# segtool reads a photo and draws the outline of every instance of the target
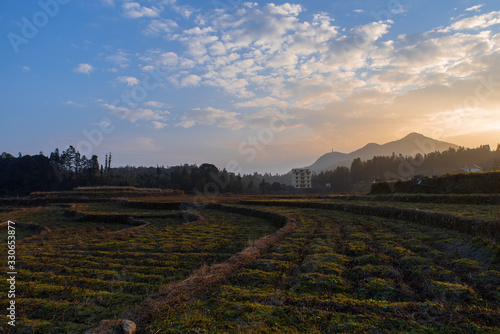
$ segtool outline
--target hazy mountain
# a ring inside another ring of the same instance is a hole
[[[318,172],[325,170],[332,170],[339,166],[345,166],[349,167],[354,159],[359,158],[364,161],[372,159],[375,156],[389,156],[393,154],[407,156],[414,156],[418,153],[423,155],[431,152],[448,150],[451,147],[458,148],[458,145],[436,140],[417,133],[410,133],[402,139],[384,144],[369,143],[362,148],[350,153],[333,152],[327,153],[320,157],[315,163],[308,167],[313,171]]]

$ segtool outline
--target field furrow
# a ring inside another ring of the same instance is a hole
[[[181,219],[163,219],[153,218],[151,225],[118,234],[108,232],[131,227],[121,224],[75,221],[63,214],[62,210],[50,210],[50,215],[42,209],[28,210],[19,213],[19,221],[28,220],[50,227],[50,232],[43,235],[18,240],[17,256],[18,260],[17,292],[18,314],[23,315],[15,333],[29,332],[42,333],[81,333],[97,324],[102,319],[111,318],[133,308],[148,296],[157,292],[161,286],[185,279],[195,270],[203,266],[225,261],[246,246],[250,242],[275,231],[276,227],[262,219],[211,210],[203,210],[203,220],[187,223]],[[0,288],[7,289],[7,281],[1,281]],[[1,307],[6,307],[6,300],[2,300]],[[36,215],[42,213],[42,219],[37,220]],[[102,205],[93,210],[101,210]]]
[[[494,219],[499,208],[481,197],[480,204],[467,204],[468,197],[457,199],[439,197],[439,202],[413,196],[390,203],[388,198],[272,198],[242,202],[231,206],[212,204],[185,215],[171,210],[172,204],[114,202],[69,204],[73,213],[69,216],[67,207],[45,207],[18,209],[0,213],[0,217],[44,227],[43,233],[19,228],[16,244],[17,258],[16,296],[18,323],[15,333],[81,333],[96,326],[100,320],[127,316],[136,321],[141,333],[401,333],[500,333],[500,250],[497,230],[493,238],[487,233],[498,224]],[[8,289],[7,281],[0,281],[0,288]],[[0,307],[7,307],[6,301],[1,300]],[[7,234],[3,230],[0,236],[6,240]]]
[[[302,225],[281,242],[270,249],[266,255],[247,266],[210,298],[196,301],[171,315],[168,319],[158,319],[151,324],[152,332],[161,328],[164,333],[184,332],[194,328],[216,333],[285,331],[291,333],[351,332],[355,333],[378,332],[388,333],[411,332],[442,332],[453,331],[477,333],[500,331],[500,269],[498,246],[492,242],[460,233],[404,221],[357,215],[335,211],[287,207],[267,207],[265,209],[297,218]]]

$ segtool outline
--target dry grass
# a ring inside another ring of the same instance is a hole
[[[127,318],[135,321],[143,332],[239,332],[376,332],[377,328],[419,332],[454,329],[468,332],[469,326],[484,326],[476,332],[487,331],[499,324],[497,306],[500,299],[498,261],[499,248],[494,240],[500,232],[498,221],[397,207],[318,202],[318,196],[219,196],[203,207],[206,219],[193,212],[170,212],[181,203],[194,201],[191,196],[158,196],[151,194],[139,198],[123,197],[104,204],[78,204],[67,212],[80,217],[77,222],[60,216],[61,222],[50,226],[53,231],[39,240],[39,253],[30,252],[32,242],[25,243],[24,291],[29,291],[29,302],[40,304],[23,306],[27,316],[43,312],[58,319],[67,317],[82,320],[90,310],[94,327],[100,319]],[[177,224],[163,225],[156,220],[165,216],[179,220]],[[77,300],[81,294],[94,301],[99,307]],[[27,210],[34,219],[43,213],[40,208]],[[65,279],[72,279],[75,289],[64,290]],[[242,206],[228,206],[216,202],[236,202],[246,200]],[[77,191],[101,194],[104,190],[92,188]],[[263,204],[277,206],[265,210],[249,207]],[[455,232],[456,230],[491,239],[476,238]],[[122,308],[108,308],[101,299]],[[133,309],[129,299],[132,295],[137,306]],[[173,254],[171,260],[163,258],[169,251]],[[239,246],[232,246],[234,238],[239,238]],[[44,329],[58,326],[47,322]],[[168,273],[176,273],[176,278],[168,279]],[[202,261],[190,261],[198,255]],[[260,223],[247,217],[263,219]],[[1,216],[14,216],[15,211]],[[227,221],[232,214],[240,215]],[[60,261],[67,255],[66,264]],[[116,192],[112,187],[105,191]]]
[[[498,308],[499,297],[498,282],[498,262],[493,259],[491,244],[466,235],[445,230],[397,220],[356,215],[337,211],[288,207],[281,206],[265,209],[301,220],[300,226],[257,259],[240,270],[209,296],[201,295],[166,313],[161,308],[147,328],[146,333],[182,333],[186,332],[213,333],[272,333],[276,332],[299,333],[496,333],[500,324]]]
[[[102,187],[80,187],[70,191],[42,192],[34,192],[29,195],[29,199],[53,199],[76,198],[86,198],[90,199],[103,198],[110,199],[110,198],[133,197],[155,197],[160,196],[164,197],[183,196],[184,192],[180,190],[169,189],[149,188],[121,187],[108,187],[104,186]]]
[[[298,223],[294,219],[281,215],[254,209],[244,209],[236,207],[231,207],[223,205],[217,205],[216,207],[227,212],[245,213],[252,216],[265,216],[285,222],[284,226],[273,234],[265,236],[252,243],[246,248],[223,263],[202,267],[196,271],[186,280],[176,283],[171,284],[163,288],[157,293],[149,297],[143,304],[138,306],[132,310],[123,314],[123,318],[131,319],[137,323],[142,323],[146,322],[153,317],[165,317],[171,312],[193,299],[205,296],[213,291],[239,270],[261,256],[268,248],[277,243],[288,234],[298,227]]]
[[[248,205],[283,206],[288,207],[311,208],[342,211],[363,215],[406,220],[436,227],[444,228],[500,241],[500,219],[483,219],[471,217],[458,216],[450,213],[424,211],[416,209],[412,209],[389,206],[373,206],[344,203],[331,203],[304,201],[303,202],[289,201],[242,201],[241,204]]]
[[[202,266],[225,261],[245,247],[249,239],[256,239],[274,232],[276,228],[264,220],[212,210],[203,210],[205,219],[194,212],[176,212],[172,218],[156,218],[167,214],[172,217],[171,211],[160,211],[152,218],[137,219],[126,214],[117,221],[115,215],[98,214],[94,216],[82,213],[82,221],[75,221],[63,215],[64,209],[48,208],[37,208],[2,214],[21,223],[31,221],[50,227],[52,233],[25,238],[19,245],[18,254],[22,260],[19,264],[20,275],[18,303],[19,311],[24,315],[13,333],[33,332],[81,333],[102,319],[111,319],[143,301],[149,295],[158,291],[160,287],[186,278]],[[131,225],[120,224],[126,218]],[[2,290],[8,282],[2,282]],[[0,332],[5,329],[0,326]]]

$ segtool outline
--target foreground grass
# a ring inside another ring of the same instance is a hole
[[[324,210],[287,207],[255,207],[296,218],[301,226],[270,249],[264,256],[248,265],[207,297],[198,297],[179,307],[139,325],[147,333],[399,333],[500,333],[500,253],[498,243],[452,231],[402,221]],[[17,289],[18,325],[13,333],[83,333],[103,319],[112,319],[137,305],[166,285],[183,280],[200,267],[225,261],[252,241],[275,231],[276,227],[263,220],[212,210],[201,210],[204,221],[188,222],[174,218],[144,218],[148,225],[136,227],[114,223],[75,221],[65,215],[61,208],[40,207],[1,213],[0,219],[36,223],[47,227],[51,230],[40,236],[33,231],[17,230],[18,274]],[[91,214],[158,215],[172,212],[168,210],[124,208],[115,203],[81,203],[74,206],[79,211]],[[481,215],[487,205],[460,205],[436,204],[435,211],[453,212],[461,210],[474,216]],[[421,209],[433,203],[395,203],[366,201],[358,203],[337,198],[301,199],[305,201],[338,201],[347,203],[373,205],[416,205]],[[6,231],[1,230],[2,252],[5,252]],[[7,289],[6,282],[0,280],[0,289]],[[6,301],[1,299],[0,307],[6,307]]]
[[[249,241],[273,232],[276,228],[263,220],[209,210],[202,211],[205,220],[187,223],[177,219],[168,219],[153,218],[150,225],[131,230],[129,225],[93,222],[75,222],[64,216],[62,210],[37,208],[12,213],[10,219],[29,221],[48,226],[51,232],[39,236],[31,235],[19,236],[17,251],[17,264],[18,272],[16,284],[17,289],[16,302],[19,322],[14,333],[81,333],[97,324],[101,319],[111,319],[141,302],[149,295],[155,292],[163,285],[184,279],[194,270],[204,265],[222,262],[244,248]],[[3,292],[7,287],[7,281],[1,280],[0,285]],[[0,308],[7,308],[7,300],[1,299]],[[6,243],[6,234],[2,230],[2,248]],[[10,328],[3,327],[4,332]]]
[[[409,332],[422,333],[445,332],[490,333],[500,332],[500,268],[495,245],[466,235],[404,222],[328,211],[290,208],[265,208],[301,219],[302,226],[279,244],[273,247],[267,255],[248,266],[208,299],[195,300],[187,306],[149,324],[149,331],[153,333],[236,333],[273,333],[277,332],[298,333],[392,333]]]

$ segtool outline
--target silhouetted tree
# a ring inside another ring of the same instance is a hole
[[[273,182],[270,187],[270,190],[274,192],[278,192],[282,190],[282,185],[278,182]]]
[[[354,159],[351,165],[350,171],[351,175],[351,178],[352,182],[357,183],[362,179],[363,175],[363,164],[360,158],[359,157],[355,159]]]
[[[265,194],[269,193],[269,192],[271,185],[269,182],[265,182],[267,181],[263,178],[259,185],[259,190],[260,188],[261,193]]]

